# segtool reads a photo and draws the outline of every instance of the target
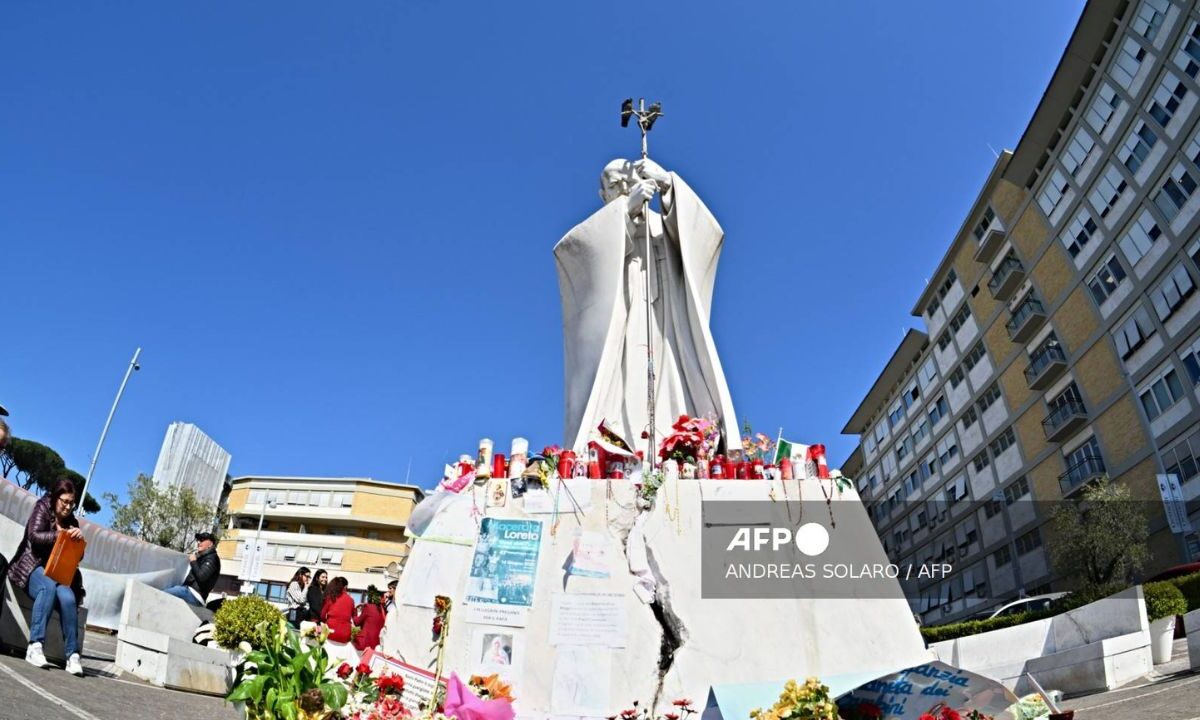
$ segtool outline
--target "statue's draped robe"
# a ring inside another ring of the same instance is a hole
[[[602,420],[637,447],[646,446],[640,434],[648,429],[645,294],[641,268],[645,262],[645,227],[629,218],[624,196],[615,199],[565,235],[554,248],[564,317],[565,369],[565,443],[580,450]],[[724,233],[710,211],[680,177],[672,173],[672,188],[661,197],[665,216],[651,210],[650,294],[653,308],[653,345],[656,374],[656,437],[660,442],[680,415],[717,415],[726,445],[739,447],[736,415],[709,326],[713,288]]]

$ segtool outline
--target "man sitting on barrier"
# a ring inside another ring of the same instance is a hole
[[[195,553],[189,554],[190,570],[183,584],[166,588],[164,592],[179,598],[196,607],[203,607],[220,574],[221,566],[220,559],[216,551],[216,537],[210,532],[200,532],[195,534],[197,544]]]

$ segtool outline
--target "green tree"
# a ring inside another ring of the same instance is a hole
[[[1142,508],[1143,501],[1134,499],[1128,486],[1114,483],[1106,477],[1083,491],[1081,499],[1063,502],[1051,516],[1054,539],[1048,546],[1053,565],[1061,574],[1076,577],[1086,590],[1122,582],[1129,583],[1150,558],[1148,522]]]
[[[140,474],[127,487],[128,501],[123,503],[115,493],[106,493],[102,496],[112,510],[111,529],[160,546],[181,551],[186,550],[195,532],[213,530],[217,508],[200,502],[191,488],[160,488],[149,475]]]
[[[42,494],[48,493],[58,479],[63,478],[71,480],[75,485],[77,494],[82,492],[85,481],[83,476],[67,467],[61,456],[52,448],[34,441],[13,437],[4,451],[0,453],[0,475],[11,480],[26,490],[34,490]],[[97,513],[101,507],[90,494],[83,501],[83,509],[89,513]]]

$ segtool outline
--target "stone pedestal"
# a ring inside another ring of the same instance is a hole
[[[543,717],[556,711],[551,702],[555,670],[564,653],[551,642],[550,629],[555,594],[608,593],[617,595],[625,614],[626,640],[623,647],[599,651],[609,658],[606,716],[615,714],[638,699],[644,707],[686,696],[701,706],[712,684],[778,682],[780,689],[786,679],[875,671],[879,675],[932,660],[896,580],[889,599],[846,598],[746,600],[701,598],[701,501],[796,499],[820,503],[820,511],[803,520],[831,527],[818,481],[761,481],[667,480],[650,511],[638,512],[635,486],[628,480],[599,481],[584,486],[584,511],[572,512],[570,498],[559,492],[560,515],[525,514],[523,499],[508,498],[504,507],[484,508],[486,492],[440,499],[436,516],[416,543],[396,592],[401,602],[388,618],[382,650],[420,667],[429,664],[432,609],[403,603],[431,603],[432,598],[412,598],[413,589],[439,577],[434,592],[452,597],[454,604],[444,667],[464,677],[480,669],[473,638],[477,632],[510,632],[524,649],[512,658],[517,715]],[[467,623],[464,601],[478,519],[472,508],[489,517],[544,520],[533,605],[524,628],[510,629]],[[830,508],[836,521],[831,540],[854,538],[856,564],[889,563],[857,494],[852,489],[834,497]],[[609,540],[609,577],[566,576],[565,568],[577,531],[598,533]],[[643,562],[638,537],[645,537]]]

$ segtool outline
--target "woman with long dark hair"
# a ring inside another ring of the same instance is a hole
[[[25,661],[39,667],[49,667],[43,651],[46,627],[53,611],[58,610],[66,658],[65,670],[73,675],[83,675],[79,652],[78,621],[78,606],[83,601],[82,577],[77,571],[71,586],[61,585],[45,575],[45,566],[60,534],[65,534],[77,540],[83,537],[74,513],[77,495],[74,482],[62,477],[53,486],[50,493],[38,500],[26,525],[25,532],[7,575],[14,586],[22,588],[34,601],[30,626],[30,636]]]
[[[324,596],[326,585],[328,581],[328,573],[323,569],[318,569],[313,576],[312,582],[307,586],[307,611],[308,619],[313,622],[322,622],[321,614],[324,603]]]
[[[346,578],[339,576],[329,581],[325,594],[325,599],[321,614],[322,620],[330,630],[329,640],[344,643],[350,642],[352,635],[352,625],[354,613],[354,601],[346,591],[348,584]]]
[[[360,629],[360,633],[354,639],[354,647],[361,652],[369,648],[375,648],[379,645],[381,632],[385,621],[385,615],[381,603],[382,595],[373,584],[367,587],[365,602],[359,606],[355,614],[354,622]]]
[[[307,619],[307,597],[305,589],[309,582],[310,570],[302,566],[294,574],[290,581],[286,591],[287,609],[287,620],[295,627],[299,627],[300,622]]]

